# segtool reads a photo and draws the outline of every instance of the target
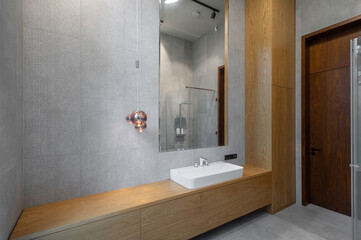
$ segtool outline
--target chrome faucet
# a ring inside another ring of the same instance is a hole
[[[199,164],[200,167],[207,166],[208,166],[208,161],[204,158],[200,157]]]
[[[199,162],[194,162],[194,167],[201,167],[208,166],[209,163],[208,162],[205,158],[200,157]]]

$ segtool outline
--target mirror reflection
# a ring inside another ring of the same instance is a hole
[[[227,99],[227,85],[225,59],[225,18],[226,2],[219,0],[160,0],[160,112],[160,129],[159,133],[160,145],[160,151],[180,150],[221,146],[225,145],[227,137],[226,125],[227,111],[226,107]]]

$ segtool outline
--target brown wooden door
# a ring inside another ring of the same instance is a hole
[[[309,202],[322,207],[347,215],[351,215],[351,190],[350,151],[350,40],[354,35],[350,29],[336,31],[313,39],[309,43],[309,53],[308,71],[309,121],[309,139],[308,143],[309,159]]]
[[[311,153],[310,158],[310,183],[311,203],[348,215],[351,213],[350,197],[350,170],[349,166],[350,162],[350,100],[349,95],[350,89],[349,76],[350,68],[344,68],[311,74],[310,79],[310,149]]]

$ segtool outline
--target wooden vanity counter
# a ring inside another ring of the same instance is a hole
[[[46,237],[56,233],[86,225],[104,221],[99,220],[112,219],[120,215],[127,214],[131,217],[139,219],[134,221],[135,228],[140,228],[140,217],[141,210],[148,207],[208,191],[225,186],[265,175],[271,179],[271,171],[247,165],[243,165],[244,169],[243,177],[218,184],[196,189],[187,189],[171,180],[167,180],[123,189],[96,194],[68,200],[53,203],[24,209],[10,239],[32,239],[36,238],[43,239],[60,239],[62,238]],[[126,239],[140,239],[136,237],[129,237]],[[123,223],[124,221],[120,219],[118,220]]]

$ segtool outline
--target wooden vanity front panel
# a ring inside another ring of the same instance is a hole
[[[105,240],[140,240],[140,210],[136,211],[101,220],[91,223],[76,227],[63,231],[38,238],[35,239],[39,240],[62,240],[66,239],[87,240],[96,240],[100,239]]]
[[[77,198],[25,209],[22,214],[10,238],[18,240],[31,239],[53,240],[64,239],[142,239],[186,239],[195,236],[271,203],[271,171],[244,164],[243,177],[198,189],[188,189],[170,180],[163,181]]]
[[[271,202],[271,172],[262,176],[257,177],[244,181],[223,186],[199,193],[160,204],[141,209],[141,237],[148,240],[157,239],[189,239],[239,217],[270,204]]]

